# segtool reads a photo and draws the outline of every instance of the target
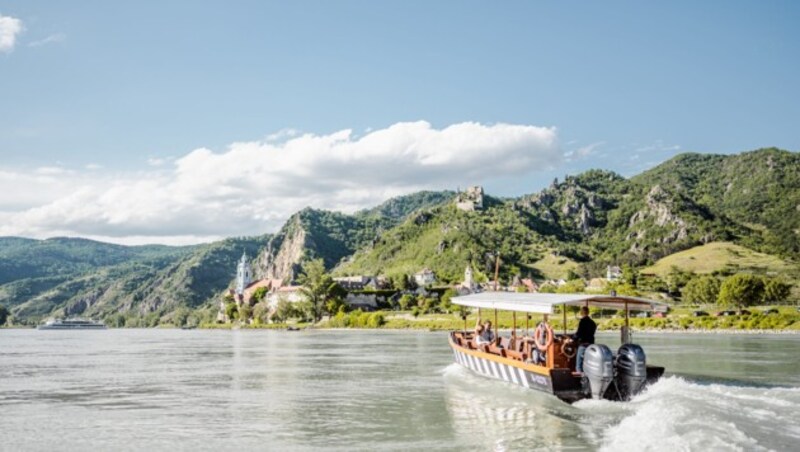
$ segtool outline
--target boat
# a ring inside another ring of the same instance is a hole
[[[497,379],[552,394],[569,404],[586,398],[626,401],[660,378],[664,373],[665,368],[648,364],[642,347],[632,343],[628,321],[631,310],[664,312],[667,308],[666,303],[635,297],[610,295],[483,292],[451,298],[453,304],[479,309],[494,310],[496,326],[497,310],[513,311],[514,315],[514,326],[510,337],[497,338],[492,344],[477,344],[473,332],[467,329],[466,315],[464,330],[449,332],[449,343],[457,363],[482,376]],[[548,321],[558,310],[563,316],[563,326],[567,324],[567,310],[568,306],[582,306],[621,310],[625,317],[620,348],[614,354],[607,345],[596,343],[588,346],[584,355],[583,372],[576,372],[575,365],[577,347],[565,330],[561,333],[554,332]],[[543,314],[541,325],[533,336],[517,335],[516,315],[519,311],[526,314],[526,331],[532,314]]]
[[[44,324],[37,327],[40,330],[83,330],[87,329],[94,330],[99,330],[106,329],[106,326],[102,323],[96,322],[89,320],[77,318],[73,318],[71,319],[50,319]]]

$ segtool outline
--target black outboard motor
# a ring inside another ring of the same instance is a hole
[[[589,384],[592,398],[597,399],[601,399],[614,378],[613,359],[612,353],[606,345],[600,344],[592,344],[585,351],[583,362],[583,369],[584,375]]]
[[[627,400],[641,390],[645,383],[647,377],[645,353],[640,345],[632,344],[623,344],[618,351],[615,364],[616,372],[615,382],[618,389],[623,400]]]

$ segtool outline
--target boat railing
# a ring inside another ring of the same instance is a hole
[[[477,344],[474,339],[474,334],[470,332],[456,331],[451,333],[455,344],[466,349],[474,350],[518,361],[527,362],[534,354],[534,341],[532,337],[520,336],[513,338],[504,337],[500,338],[499,344]],[[575,365],[574,356],[569,356],[561,349],[568,336],[561,334],[555,334],[552,342],[543,353],[545,359],[544,366],[550,368],[563,368],[574,369]]]

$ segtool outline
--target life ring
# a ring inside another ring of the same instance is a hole
[[[569,359],[573,358],[577,353],[577,348],[573,342],[566,340],[565,339],[561,346],[561,350],[562,354],[566,356]],[[570,353],[567,352],[567,348],[573,351]]]
[[[537,349],[544,352],[552,345],[554,338],[553,329],[548,325],[550,324],[542,323],[537,326],[534,335],[534,343]],[[546,339],[543,345],[542,341],[544,335]]]

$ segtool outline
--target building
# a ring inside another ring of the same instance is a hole
[[[483,209],[483,196],[484,192],[482,186],[474,186],[468,188],[466,192],[459,192],[456,199],[456,207],[461,210],[466,211],[474,211]]]
[[[236,294],[242,296],[246,288],[250,285],[252,278],[252,271],[250,265],[247,260],[246,252],[244,252],[237,266],[236,288],[235,289]]]
[[[533,279],[529,278],[523,278],[521,281],[522,285],[525,286],[528,292],[535,293],[539,291],[539,286]]]
[[[606,279],[608,281],[616,281],[621,279],[622,277],[622,271],[620,267],[618,266],[607,266],[607,270]]]
[[[477,286],[474,281],[473,272],[470,264],[467,264],[464,274],[464,279],[462,283],[461,283],[459,287],[466,290],[466,291],[473,292],[476,290]]]
[[[427,268],[425,268],[414,275],[414,279],[416,284],[421,287],[427,286],[432,284],[436,282],[436,280],[434,272]]]

